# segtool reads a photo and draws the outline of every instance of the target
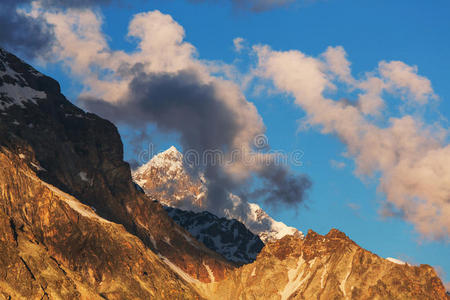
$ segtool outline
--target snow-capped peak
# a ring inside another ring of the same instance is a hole
[[[167,150],[162,152],[155,155],[152,159],[142,166],[136,170],[135,174],[139,174],[147,171],[152,168],[164,168],[168,167],[170,171],[178,170],[182,168],[183,162],[183,154],[177,150],[173,145]]]
[[[182,155],[175,146],[171,146],[170,148],[160,154],[174,154],[178,156],[179,155],[181,155],[182,158]]]
[[[303,238],[303,233],[293,227],[290,227],[283,223],[275,220],[270,217],[258,204],[253,203],[249,203],[251,214],[251,219],[256,223],[266,222],[270,223],[271,230],[264,230],[260,232],[256,232],[264,242],[268,242],[274,240],[280,239],[285,236],[288,235],[300,234]]]
[[[230,219],[235,219],[243,223],[250,231],[259,236],[264,243],[282,238],[286,235],[297,234],[303,235],[300,231],[281,222],[276,221],[269,216],[258,204],[246,202],[236,195],[230,193],[229,198],[233,204],[233,208],[222,210],[207,205],[207,187],[204,180],[199,175],[192,175],[188,172],[183,164],[183,154],[178,151],[173,145],[167,150],[156,155],[147,163],[136,170],[133,175],[134,181],[143,188],[146,193],[157,197],[161,203],[167,206],[196,212],[207,211],[214,214],[219,217],[224,217]]]
[[[172,146],[167,150],[157,154],[150,160],[145,164],[138,168],[133,174],[133,178],[136,183],[142,187],[146,185],[148,178],[155,175],[155,172],[159,173],[163,172],[164,176],[162,178],[162,174],[158,174],[160,178],[166,181],[175,179],[179,174],[183,172],[183,157],[182,153],[177,150],[176,147]]]

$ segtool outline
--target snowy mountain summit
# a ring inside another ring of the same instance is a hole
[[[134,181],[143,188],[146,194],[153,196],[159,200],[163,205],[184,210],[196,212],[208,211],[220,218],[235,219],[241,222],[253,233],[259,236],[264,243],[277,240],[287,235],[291,235],[295,234],[303,237],[302,233],[296,229],[274,220],[256,203],[247,203],[235,195],[231,194],[229,196],[235,208],[219,211],[206,205],[208,191],[204,179],[200,176],[193,175],[183,163],[183,154],[179,152],[176,148],[172,146],[167,150],[156,155],[147,163],[136,170],[133,174]]]

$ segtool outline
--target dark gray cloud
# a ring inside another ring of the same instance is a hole
[[[260,12],[265,11],[279,7],[286,6],[296,1],[297,0],[231,0],[233,7],[237,9],[251,11],[256,12]],[[189,0],[192,2],[196,3],[210,1],[217,1],[215,0]]]
[[[263,177],[264,187],[257,191],[264,199],[267,203],[277,203],[279,199],[282,199],[283,203],[290,205],[294,205],[305,199],[305,192],[312,186],[311,180],[304,174],[297,175],[292,173],[286,166],[276,165],[271,164],[258,173],[262,179]]]
[[[84,8],[99,5],[109,4],[114,1],[110,0],[42,0],[40,1],[44,7],[53,7],[72,8]]]
[[[12,51],[20,53],[28,57],[34,57],[38,53],[43,53],[47,52],[54,41],[54,37],[52,27],[41,18],[32,18],[17,12],[17,6],[19,5],[28,3],[29,1],[2,0],[0,3],[0,46]]]
[[[137,130],[133,128],[126,128],[128,129],[121,133],[122,139],[124,140],[124,144],[128,147],[128,151],[132,153],[129,157],[126,158],[130,165],[133,170],[137,169],[141,165],[149,160],[154,154],[154,152],[151,133],[144,128]]]
[[[285,6],[295,1],[296,0],[232,0],[233,4],[237,7],[241,9],[245,9],[250,10],[255,12],[259,12],[269,10],[277,7],[284,6]]]
[[[47,23],[46,20],[40,17],[34,18],[18,12],[17,9],[29,5],[33,0],[0,0],[0,46],[8,50],[25,56],[29,58],[33,58],[37,56],[46,56],[49,52],[50,48],[56,41],[52,26]],[[95,5],[108,4],[112,0],[42,0],[41,3],[44,8],[83,8]]]
[[[249,130],[249,123],[243,123],[241,118],[218,94],[215,80],[207,84],[201,82],[194,71],[182,71],[176,74],[170,73],[152,74],[140,73],[135,75],[129,86],[129,93],[126,100],[115,104],[100,100],[81,98],[79,100],[85,108],[115,122],[126,124],[139,128],[144,128],[149,123],[155,124],[159,130],[170,132],[176,132],[180,134],[180,142],[185,152],[194,150],[202,156],[206,151],[219,150],[223,153],[228,153],[233,150],[236,137],[243,131]],[[295,176],[285,167],[277,166],[274,162],[263,166],[258,166],[254,172],[263,179],[267,186],[260,190],[258,196],[263,198],[270,202],[282,202],[289,205],[296,205],[304,200],[305,192],[311,184],[307,176]],[[227,198],[230,191],[241,195],[240,191],[250,182],[237,181],[223,169],[223,165],[200,159],[198,169],[202,171],[207,179],[209,203],[215,210],[228,208],[233,205]],[[241,111],[246,111],[245,106],[252,105],[243,98],[237,103],[232,104],[241,107]]]
[[[139,120],[152,120],[160,129],[181,132],[181,143],[185,148],[194,149],[201,151],[209,149],[219,149],[226,150],[232,143],[237,131],[245,129],[239,125],[234,113],[216,96],[214,84],[201,84],[194,72],[184,71],[175,75],[171,74],[149,75],[142,73],[131,82],[129,98],[138,103],[136,107],[139,111]]]
[[[188,149],[193,149],[201,151],[209,149],[220,149],[225,150],[227,146],[231,145],[236,133],[240,128],[234,115],[221,100],[216,97],[213,84],[200,84],[194,72],[184,71],[177,74],[150,74],[140,73],[130,84],[130,93],[126,102],[116,105],[101,100],[85,99],[79,99],[87,109],[96,112],[109,119],[137,127],[141,127],[148,122],[155,123],[159,130],[181,132],[181,144]]]
[[[144,128],[149,122],[155,124],[159,130],[163,131],[180,133],[180,142],[184,149],[195,150],[200,158],[208,149],[220,150],[224,152],[229,151],[237,132],[244,129],[238,122],[234,114],[216,94],[214,84],[200,84],[195,72],[183,71],[176,74],[151,74],[139,73],[130,83],[130,93],[126,102],[116,105],[101,100],[87,99],[79,99],[87,109],[113,121],[133,126],[137,128]],[[228,191],[236,188],[237,184],[223,173],[220,165],[207,163],[203,165],[203,160],[199,158],[196,170],[203,171],[208,179],[208,192],[211,204],[216,208],[227,203],[226,199]]]

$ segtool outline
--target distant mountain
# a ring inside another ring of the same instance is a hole
[[[207,210],[219,217],[224,217],[230,219],[235,219],[243,223],[250,231],[259,236],[264,243],[282,238],[286,235],[297,234],[301,236],[304,235],[295,228],[287,226],[284,223],[275,221],[255,203],[245,203],[236,195],[230,194],[230,198],[235,204],[236,210],[210,210],[211,208],[206,207],[205,202],[208,192],[205,183],[205,179],[197,175],[183,163],[183,154],[179,152],[173,145],[171,148],[154,156],[150,161],[137,169],[133,174],[134,181],[141,186],[148,195],[153,195],[163,204],[167,206],[189,211],[200,212]]]
[[[398,264],[382,258],[360,247],[339,230],[333,229],[326,235],[320,235],[310,230],[304,239],[293,236],[287,236],[265,246],[255,262],[244,266],[234,271],[217,285],[205,285],[203,294],[206,298],[225,299],[372,299],[402,299],[406,300],[415,299],[448,299],[445,293],[445,289],[433,268],[427,265],[413,266],[406,264]]]
[[[234,219],[230,220],[225,218],[220,218],[206,211],[200,213],[196,213],[191,211],[184,211],[179,209],[166,206],[165,208],[171,218],[178,224],[190,232],[191,235],[210,249],[222,255],[229,260],[241,264],[253,262],[264,246],[264,244],[259,237],[251,232],[240,222]]]

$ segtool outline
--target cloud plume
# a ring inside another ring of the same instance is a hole
[[[208,190],[208,201],[205,208],[213,212],[231,210],[245,215],[249,209],[245,199],[247,185],[252,183],[253,176],[259,177],[271,188],[260,189],[258,196],[270,203],[283,203],[287,205],[297,205],[304,200],[306,191],[312,185],[306,176],[293,174],[286,166],[278,165],[270,153],[263,153],[264,161],[254,153],[253,137],[265,133],[265,126],[255,106],[247,100],[237,84],[221,75],[223,64],[198,59],[195,47],[184,41],[184,29],[168,15],[155,11],[135,15],[129,25],[129,36],[138,42],[137,50],[131,53],[111,50],[101,29],[102,17],[91,10],[68,10],[52,12],[39,12],[53,28],[59,45],[53,48],[53,57],[67,65],[83,84],[85,88],[78,101],[86,108],[116,122],[128,125],[143,131],[148,124],[153,124],[161,131],[178,133],[184,150],[195,150],[198,154],[218,150],[230,164],[202,162],[197,166],[198,172],[204,173]],[[245,195],[238,203],[229,197],[231,192]],[[239,150],[246,159],[241,156],[233,157],[234,150]]]
[[[356,173],[360,176],[371,176],[380,175],[379,190],[386,195],[385,212],[398,215],[413,223],[418,232],[431,239],[448,237],[450,233],[450,168],[450,146],[447,138],[449,131],[435,125],[428,125],[415,115],[402,114],[398,116],[388,112],[383,98],[386,94],[401,100],[401,105],[418,105],[421,110],[424,105],[437,99],[428,79],[418,74],[418,68],[399,61],[380,62],[376,70],[358,79],[351,75],[350,64],[342,47],[329,47],[320,57],[311,57],[297,50],[285,51],[275,51],[267,46],[256,46],[254,49],[258,56],[258,76],[271,80],[278,89],[293,96],[296,104],[307,113],[306,123],[319,129],[326,134],[335,134],[347,147],[348,154],[356,161]],[[325,95],[337,90],[350,93],[357,91],[356,105],[349,105],[344,101],[334,100]]]

